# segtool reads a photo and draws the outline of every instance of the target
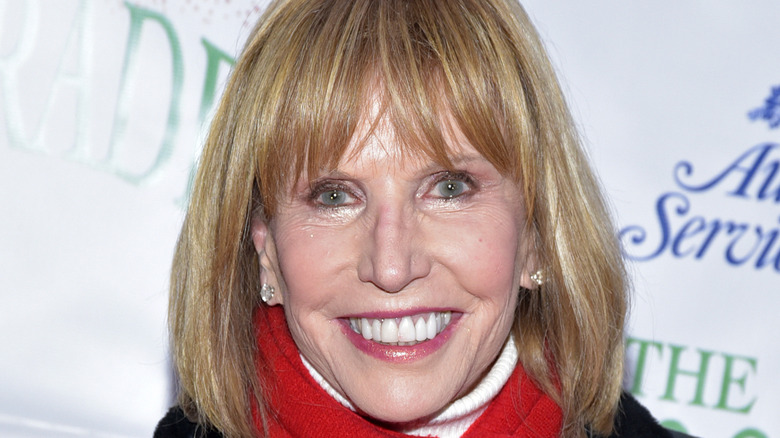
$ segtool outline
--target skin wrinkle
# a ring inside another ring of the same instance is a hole
[[[517,183],[503,176],[467,142],[461,132],[447,139],[455,169],[464,169],[476,182],[458,197],[446,199],[433,195],[442,166],[424,158],[404,159],[394,132],[384,122],[359,124],[366,130],[378,126],[367,139],[360,131],[337,168],[318,176],[313,183],[300,180],[290,196],[280,203],[266,240],[255,244],[274,245],[273,271],[284,273],[285,285],[279,291],[292,335],[302,354],[332,387],[370,417],[390,423],[404,423],[430,417],[472,388],[490,367],[507,338],[513,321],[518,287],[531,285],[521,260],[526,260],[527,245],[523,236],[522,200]],[[430,356],[404,363],[385,362],[365,355],[344,336],[339,319],[344,316],[367,311],[393,311],[420,308],[451,308],[463,313],[450,339]],[[335,208],[316,205],[319,199],[308,194],[320,181],[340,180],[350,192],[345,204]]]
[[[169,317],[174,364],[180,389],[178,401],[189,418],[197,418],[230,436],[263,436],[275,415],[266,389],[277,376],[264,364],[263,352],[257,350],[253,320],[267,312],[257,295],[263,281],[278,286],[273,304],[285,304],[283,290],[306,290],[287,283],[297,277],[294,267],[277,263],[286,251],[275,254],[279,228],[271,222],[298,179],[312,181],[364,150],[351,144],[367,118],[376,124],[387,119],[398,137],[388,144],[401,149],[405,162],[436,163],[444,170],[457,170],[447,159],[463,152],[452,149],[452,127],[458,128],[476,152],[519,187],[521,204],[511,219],[521,237],[515,258],[524,285],[527,267],[545,269],[545,286],[520,293],[512,329],[522,369],[564,411],[562,436],[583,437],[585,428],[609,436],[621,393],[623,353],[622,330],[627,302],[627,281],[615,229],[581,145],[544,47],[526,13],[514,0],[409,0],[405,9],[392,9],[396,2],[365,0],[273,0],[253,31],[234,68],[204,146],[187,214],[173,260]],[[449,260],[432,265],[435,274],[469,252],[471,265],[483,259],[472,256],[483,249],[476,231],[479,221],[469,230],[447,240],[462,251],[439,252]],[[312,267],[338,257],[343,247],[359,247],[364,235],[343,236],[306,263]],[[326,236],[321,228],[296,233],[311,250]],[[372,304],[376,308],[415,304],[409,297],[405,303],[397,298]],[[455,210],[439,209],[438,219],[460,220]],[[494,263],[480,271],[498,277],[503,264]],[[256,406],[261,425],[244,414]],[[438,229],[424,218],[409,225]],[[462,212],[479,213],[471,204],[462,203]],[[381,109],[372,119],[369,109],[378,101]],[[334,279],[355,266],[328,275]],[[432,207],[450,203],[420,203]],[[364,300],[374,296],[365,288]],[[498,219],[486,214],[485,221]]]

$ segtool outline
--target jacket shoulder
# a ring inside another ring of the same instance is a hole
[[[623,392],[620,401],[618,413],[616,420],[616,430],[610,438],[626,438],[630,437],[641,438],[693,438],[688,435],[678,432],[669,430],[660,425],[647,409],[643,406],[632,396],[628,392]]]
[[[199,424],[191,421],[187,418],[179,406],[173,406],[159,422],[156,427],[154,433],[153,438],[222,438],[222,435],[214,429],[205,428]]]

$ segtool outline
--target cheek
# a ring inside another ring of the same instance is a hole
[[[324,360],[326,350],[321,347],[333,333],[322,328],[328,327],[327,308],[332,301],[332,294],[328,294],[329,290],[326,286],[340,268],[335,264],[343,255],[333,253],[335,249],[340,248],[327,233],[307,227],[286,226],[278,228],[275,238],[279,269],[284,283],[282,290],[283,298],[283,306],[289,328],[298,347],[309,360],[320,370],[325,369]]]
[[[281,228],[275,236],[277,254],[280,270],[285,282],[285,305],[297,307],[316,307],[320,302],[324,303],[328,302],[328,297],[321,293],[325,284],[347,265],[350,251],[338,235],[312,227],[291,227]]]
[[[448,265],[450,270],[460,279],[460,283],[473,294],[496,301],[506,302],[511,294],[520,284],[523,256],[520,246],[520,235],[516,221],[512,216],[504,215],[499,217],[483,217],[479,220],[466,222],[446,231],[442,236],[448,236],[446,245],[442,245],[443,253],[442,263]]]

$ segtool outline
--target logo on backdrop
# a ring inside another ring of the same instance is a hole
[[[771,88],[770,96],[765,99],[763,106],[753,110],[748,113],[748,118],[753,121],[760,120],[766,121],[771,129],[777,129],[780,125],[780,86],[776,86]]]
[[[191,122],[186,128],[204,125],[217,97],[220,75],[233,66],[234,58],[204,36],[199,35],[201,56],[205,58],[205,67],[190,74],[191,94],[200,92],[200,102],[194,106],[185,101],[185,57],[198,57],[195,53],[185,53],[180,36],[192,38],[191,32],[179,34],[170,16],[130,1],[118,2],[127,14],[129,26],[117,89],[97,89],[95,47],[104,42],[94,37],[96,25],[102,18],[94,1],[74,2],[74,17],[64,38],[66,42],[59,58],[49,63],[54,73],[45,103],[42,107],[31,110],[23,105],[25,96],[16,92],[24,87],[25,71],[34,60],[32,55],[39,45],[46,46],[55,38],[37,23],[49,11],[38,7],[36,2],[20,3],[23,21],[18,35],[11,35],[9,39],[16,42],[7,53],[0,54],[0,113],[5,113],[8,144],[12,147],[78,162],[113,175],[135,186],[149,185],[158,179],[169,167],[175,149],[182,146],[178,140],[183,123],[192,120],[197,112],[197,126]],[[256,7],[245,6],[253,0],[245,0],[222,6],[217,15],[212,9],[203,8],[203,23],[214,21],[218,18],[243,17],[260,10]],[[148,78],[140,74],[155,71],[155,77],[170,78],[170,93],[149,92]],[[143,110],[151,105],[167,109],[167,116],[161,130]],[[91,106],[101,104],[111,93],[116,96],[115,108],[100,107],[96,112]],[[106,141],[95,139],[102,123],[113,125]],[[196,5],[176,9],[178,15],[200,10]],[[75,107],[65,107],[70,101],[57,99],[62,95],[75,96]],[[142,39],[150,39],[154,44],[141,45]],[[71,129],[74,134],[62,133],[63,126]],[[29,121],[38,119],[31,127]],[[0,40],[7,36],[0,32]]]
[[[724,217],[710,218],[696,213],[693,200],[699,195],[706,194],[744,200],[751,203],[773,204],[780,205],[780,144],[769,142],[749,147],[715,172],[704,173],[697,170],[695,164],[689,161],[679,161],[674,167],[672,176],[677,190],[661,194],[655,204],[657,232],[650,233],[643,225],[630,225],[620,230],[620,237],[626,256],[633,260],[642,261],[652,260],[666,253],[677,258],[720,258],[730,265],[740,267],[750,267],[757,270],[771,270],[780,274],[780,217],[772,224],[752,223]],[[763,106],[747,113],[750,120],[767,122],[770,129],[780,128],[780,86],[773,87]]]

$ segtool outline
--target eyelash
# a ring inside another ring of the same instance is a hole
[[[319,198],[325,193],[333,191],[338,191],[346,193],[349,196],[353,198],[359,199],[359,197],[355,195],[354,191],[348,185],[333,181],[327,180],[325,181],[315,182],[311,187],[308,194],[308,201],[319,208],[328,209],[340,207],[340,205],[328,205],[320,202]]]
[[[464,183],[468,188],[462,193],[452,197],[438,196],[434,196],[437,200],[446,201],[451,201],[470,196],[473,192],[479,188],[476,180],[468,172],[450,171],[444,171],[434,175],[429,187],[425,193],[428,194],[434,191],[438,184],[447,181],[455,181]],[[307,197],[310,203],[322,209],[329,209],[347,206],[350,204],[340,205],[328,205],[321,202],[320,197],[327,192],[336,191],[344,192],[349,196],[356,199],[360,199],[349,185],[335,181],[325,180],[312,184]]]
[[[464,183],[468,188],[465,192],[454,197],[450,198],[442,197],[441,199],[450,201],[459,198],[471,195],[479,187],[473,176],[466,172],[458,172],[444,171],[435,176],[435,178],[428,192],[435,190],[438,184],[447,181],[456,181]]]

